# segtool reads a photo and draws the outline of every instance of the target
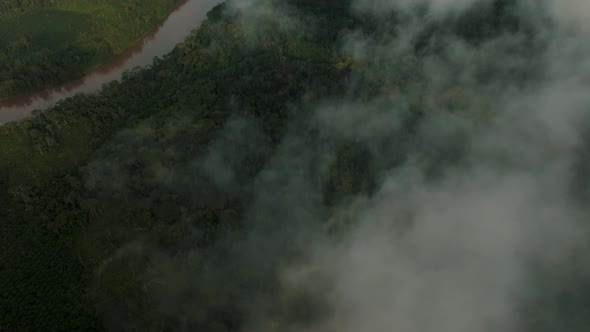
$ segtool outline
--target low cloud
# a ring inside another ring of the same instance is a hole
[[[583,37],[587,5],[582,1],[568,0],[560,7],[551,1],[540,5],[530,2],[469,0],[413,1],[353,0],[351,9],[360,21],[372,26],[343,31],[338,53],[353,58],[345,95],[298,106],[311,108],[312,120],[290,123],[279,146],[263,151],[272,155],[247,187],[250,197],[241,208],[241,232],[229,232],[211,249],[192,248],[183,255],[157,254],[152,259],[151,281],[157,284],[155,295],[187,330],[206,327],[206,322],[218,316],[241,322],[236,329],[245,331],[372,332],[533,332],[533,317],[553,317],[546,330],[579,330],[588,326],[582,318],[574,324],[538,299],[574,285],[590,271],[584,250],[588,238],[587,209],[579,204],[574,172],[584,151],[590,81],[585,73],[590,47]],[[197,171],[217,188],[232,191],[241,186],[234,177],[246,152],[259,153],[255,146],[267,144],[254,124],[230,120],[203,158],[196,161]],[[276,22],[294,9],[266,1],[234,2],[234,9],[241,11],[241,22],[253,37],[269,28],[285,27],[296,30],[303,25],[296,17],[289,17],[286,25]],[[326,200],[327,182],[342,192],[337,198]],[[555,280],[551,292],[538,286],[546,280]],[[579,263],[579,275],[572,272],[571,262]],[[569,273],[561,283],[561,270]],[[336,181],[325,181],[337,172]]]

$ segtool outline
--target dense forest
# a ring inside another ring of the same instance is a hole
[[[368,1],[230,1],[212,8],[202,26],[171,52],[148,67],[134,69],[96,93],[69,98],[25,120],[0,126],[0,331],[402,331],[583,331],[588,325],[587,305],[590,299],[587,210],[588,145],[583,111],[590,103],[571,78],[574,55],[556,52],[553,43],[559,32],[547,33],[550,14],[542,19],[514,0],[493,0],[448,12],[426,5],[417,7]],[[2,20],[27,14],[28,0],[0,6]],[[49,6],[68,6],[69,1],[38,1]],[[153,4],[148,1],[129,6],[140,12]],[[1,60],[0,75],[10,72]]]
[[[79,78],[93,67],[120,54],[156,26],[165,15],[177,4],[180,0],[150,0],[146,1],[132,0],[36,0],[32,1],[1,1],[0,6],[0,99],[41,89],[53,85]]]

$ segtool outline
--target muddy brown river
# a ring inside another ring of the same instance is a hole
[[[120,79],[124,71],[131,69],[137,66],[144,66],[152,63],[154,57],[169,53],[177,44],[183,41],[193,29],[197,28],[206,17],[206,13],[222,0],[189,0],[182,3],[152,31],[148,35],[125,52],[109,62],[98,66],[81,79],[33,93],[0,101],[0,124],[25,118],[31,114],[33,110],[45,109],[64,99],[79,93],[89,93],[99,90],[103,84]]]

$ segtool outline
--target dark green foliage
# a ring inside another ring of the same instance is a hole
[[[463,162],[468,128],[443,128],[434,133],[422,120],[429,110],[416,95],[407,97],[408,105],[399,105],[395,120],[401,124],[396,129],[372,134],[370,146],[357,140],[354,126],[336,134],[319,131],[311,110],[321,108],[320,100],[337,100],[362,109],[380,108],[372,98],[384,92],[401,95],[420,85],[425,75],[414,59],[395,59],[396,81],[378,74],[379,63],[354,63],[350,57],[340,53],[340,38],[347,29],[357,28],[375,38],[394,35],[348,13],[348,1],[288,1],[297,7],[277,5],[301,21],[304,28],[285,26],[275,18],[264,17],[266,29],[253,31],[242,23],[249,18],[220,4],[208,14],[208,20],[172,52],[146,68],[136,68],[95,94],[74,96],[24,121],[0,126],[0,331],[240,331],[250,318],[278,318],[297,329],[330,316],[321,292],[310,287],[280,294],[281,281],[277,271],[285,263],[306,259],[299,249],[310,243],[308,235],[339,229],[311,217],[327,215],[330,209],[372,194],[381,174],[416,154],[425,174],[436,179],[440,171]],[[474,11],[441,30],[427,26],[415,46],[416,58],[441,51],[438,37],[445,34],[473,43],[502,34],[502,28],[521,29],[508,1],[496,1],[482,13]],[[96,56],[96,50],[65,48],[56,53],[43,53],[46,68],[37,67],[34,73],[63,73],[64,58],[84,62]],[[531,310],[537,315],[553,309],[554,302],[570,313],[587,303],[566,286],[563,291],[538,297],[546,306]],[[298,198],[292,216],[276,205],[289,200],[294,185],[310,186],[313,195]],[[66,1],[19,2],[23,8],[0,3],[0,18],[27,13],[29,4],[50,5],[68,2]],[[469,91],[456,91],[440,98],[440,105],[461,112]],[[427,132],[437,139],[438,144],[425,144],[420,138]],[[584,322],[556,326],[556,330],[582,328]],[[281,158],[282,148],[294,157],[286,161]],[[544,324],[547,319],[535,319],[531,325]],[[112,53],[107,44],[99,52]],[[396,17],[389,29],[404,19]],[[394,146],[397,155],[385,155]],[[486,22],[472,30],[478,19]],[[46,81],[41,74],[38,85]]]
[[[341,145],[336,153],[336,157],[331,166],[329,173],[329,178],[325,190],[325,199],[327,204],[331,205],[338,203],[347,198],[350,198],[361,193],[369,194],[374,186],[375,171],[372,162],[372,157],[369,150],[357,144],[351,143]]]
[[[268,161],[274,148],[286,133],[287,120],[292,116],[288,102],[297,100],[306,92],[317,96],[337,92],[339,73],[329,46],[314,44],[315,35],[292,36],[279,31],[253,42],[244,34],[239,22],[225,19],[219,6],[204,25],[173,52],[147,69],[138,69],[125,74],[122,83],[112,83],[96,94],[71,98],[48,110],[18,124],[5,125],[0,132],[0,168],[4,183],[0,204],[8,208],[3,211],[2,268],[0,275],[2,290],[17,284],[23,284],[3,294],[0,309],[4,314],[3,327],[13,330],[100,330],[101,315],[110,319],[143,319],[139,326],[175,326],[138,287],[143,276],[134,282],[131,274],[143,272],[146,266],[138,263],[135,271],[111,266],[94,282],[96,270],[125,243],[139,240],[162,248],[171,253],[213,244],[221,229],[226,233],[242,228],[243,206],[248,199],[252,180]],[[201,326],[237,326],[240,312],[220,305],[219,309],[211,308]],[[130,281],[126,289],[117,289],[120,279]],[[237,312],[234,319],[224,313],[228,310]],[[223,172],[212,177],[210,172]]]

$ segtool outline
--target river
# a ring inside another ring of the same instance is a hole
[[[121,78],[123,72],[138,66],[144,66],[152,63],[154,57],[164,55],[168,53],[188,36],[191,31],[198,27],[206,17],[206,13],[222,0],[188,0],[181,4],[177,8],[143,39],[132,46],[125,52],[109,62],[98,66],[83,78],[27,95],[11,98],[0,101],[0,124],[20,120],[30,115],[33,110],[45,109],[64,99],[79,93],[89,93],[99,90],[104,84]]]

